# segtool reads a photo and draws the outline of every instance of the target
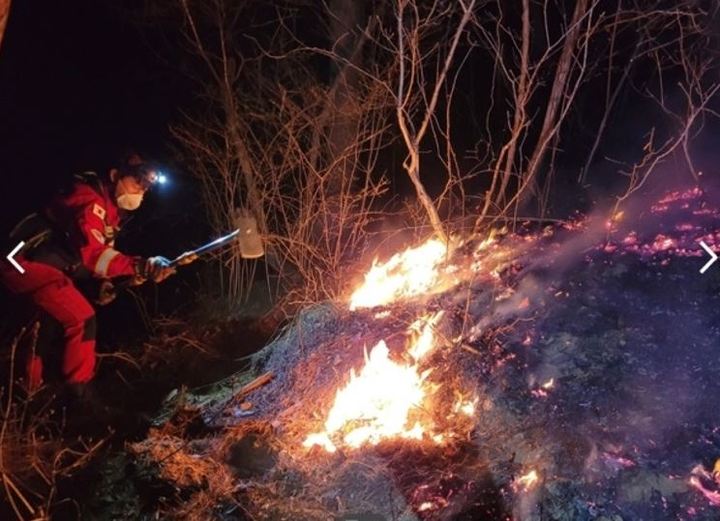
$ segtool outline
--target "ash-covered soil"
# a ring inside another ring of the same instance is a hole
[[[720,520],[720,506],[712,503],[719,485],[710,474],[720,451],[720,264],[701,275],[698,271],[706,260],[697,242],[719,243],[720,215],[707,194],[694,190],[674,193],[653,204],[638,204],[609,222],[597,217],[541,229],[536,226],[497,236],[491,246],[480,247],[483,237],[472,237],[459,247],[448,264],[456,282],[416,299],[402,300],[381,308],[349,311],[345,302],[323,304],[303,311],[276,339],[254,357],[252,369],[191,393],[174,393],[147,438],[130,446],[122,485],[146,492],[133,506],[135,515],[204,519],[323,520],[358,514],[378,515],[387,520]],[[337,389],[347,383],[350,369],[363,366],[365,350],[384,339],[394,357],[402,359],[409,324],[419,316],[443,310],[444,316],[436,331],[436,349],[422,363],[435,389],[425,412],[439,431],[453,433],[443,444],[428,439],[387,441],[354,449],[340,445],[335,453],[302,446],[307,436],[321,428]],[[475,398],[473,414],[462,417],[451,406],[458,394]],[[269,373],[273,379],[248,392],[240,391],[257,376]],[[108,481],[108,494],[120,484]]]

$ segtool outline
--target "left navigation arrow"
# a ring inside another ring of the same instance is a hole
[[[25,269],[16,261],[14,257],[25,245],[24,241],[20,241],[16,247],[5,257],[21,274],[25,274]]]

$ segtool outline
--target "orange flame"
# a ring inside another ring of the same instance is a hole
[[[392,256],[387,262],[380,264],[375,260],[371,268],[366,274],[363,284],[355,290],[350,299],[350,309],[369,308],[389,304],[397,300],[428,293],[438,280],[439,274],[438,267],[447,255],[447,244],[437,239],[431,239],[416,248],[409,248]]]
[[[453,408],[454,412],[460,412],[466,415],[471,417],[474,415],[477,404],[477,399],[469,401],[458,401]]]
[[[324,425],[324,432],[310,434],[302,444],[307,448],[317,445],[329,452],[335,452],[337,448],[333,439],[340,439],[345,446],[357,448],[365,444],[375,445],[384,439],[398,438],[421,440],[426,435],[436,443],[443,443],[445,436],[434,435],[429,432],[430,427],[414,419],[430,391],[425,381],[431,370],[420,371],[419,364],[435,347],[434,329],[445,313],[441,311],[431,315],[422,317],[411,324],[408,330],[412,340],[407,352],[415,362],[410,364],[391,361],[388,347],[382,340],[372,348],[369,355],[365,352],[365,364],[358,375],[352,369],[349,384],[337,391],[335,398]]]
[[[337,392],[334,403],[325,422],[325,431],[309,435],[303,445],[307,447],[318,445],[333,453],[337,448],[330,437],[340,436],[344,445],[353,448],[357,448],[367,443],[374,445],[385,439],[397,437],[409,439],[422,439],[425,429],[417,422],[410,425],[410,412],[421,405],[426,395],[426,390],[423,384],[429,372],[419,373],[417,365],[407,365],[395,362],[389,358],[389,350],[384,341],[380,341],[365,358],[365,364],[358,375],[353,369],[348,384]]]
[[[408,351],[411,357],[417,362],[421,360],[434,349],[435,345],[434,338],[434,329],[443,316],[445,311],[440,311],[429,317],[422,317],[411,324],[409,328],[410,332],[416,336],[415,341]]]

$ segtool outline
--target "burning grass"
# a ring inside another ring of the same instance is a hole
[[[252,520],[327,519],[334,515],[371,512],[393,519],[538,519],[651,518],[714,519],[712,478],[693,470],[699,457],[716,457],[720,450],[720,428],[713,425],[711,397],[720,391],[719,371],[699,361],[712,358],[715,337],[700,329],[705,317],[699,304],[686,310],[664,297],[671,281],[699,285],[683,274],[697,271],[683,248],[668,247],[656,237],[661,233],[681,245],[720,229],[720,213],[700,228],[677,227],[678,221],[701,204],[696,198],[684,209],[688,199],[677,197],[658,219],[676,211],[670,221],[630,230],[615,222],[609,238],[605,222],[579,221],[568,225],[459,240],[441,264],[434,265],[430,278],[422,278],[422,294],[381,293],[377,305],[327,304],[306,309],[269,345],[252,358],[252,369],[174,407],[175,419],[132,448],[139,460],[155,466],[160,477],[194,497],[221,490],[215,509],[242,508]],[[402,254],[385,263],[375,262],[362,287],[411,287],[388,279],[406,272]],[[239,392],[255,375],[268,373],[274,377],[251,393]],[[701,369],[693,370],[677,334],[692,344]],[[179,427],[187,411],[203,420],[199,432]],[[657,328],[668,324],[667,314],[688,327],[659,336]],[[187,483],[184,465],[199,460],[199,475]],[[168,457],[157,454],[155,445],[173,447]],[[190,502],[177,497],[186,514]],[[699,493],[695,480],[710,493]],[[637,241],[623,241],[632,231]]]

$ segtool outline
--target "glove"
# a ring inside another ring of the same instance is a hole
[[[96,301],[97,305],[107,305],[115,299],[117,295],[113,284],[109,280],[105,280],[101,282]]]
[[[145,260],[142,270],[142,277],[146,279],[150,279],[157,283],[162,281],[174,273],[175,273],[175,269],[171,265],[170,261],[166,258],[161,256],[154,256]]]

